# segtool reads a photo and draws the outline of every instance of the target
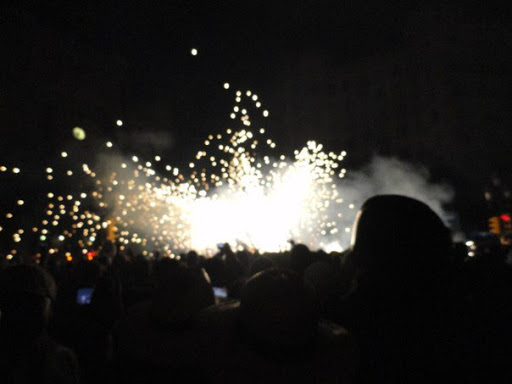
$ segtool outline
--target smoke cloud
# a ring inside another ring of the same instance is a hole
[[[454,189],[450,185],[433,183],[429,180],[430,174],[427,167],[411,164],[396,158],[375,156],[368,165],[359,170],[349,172],[341,185],[342,193],[347,201],[349,200],[358,208],[370,197],[381,194],[398,194],[417,199],[425,203],[439,215],[447,225],[451,213],[445,210],[445,206],[452,201],[454,194]]]

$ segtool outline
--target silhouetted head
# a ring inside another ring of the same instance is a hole
[[[450,233],[436,213],[425,204],[417,200],[403,196],[395,195],[380,195],[371,198],[366,201],[359,212],[355,222],[352,243],[352,248],[355,264],[371,274],[391,277],[400,275],[404,276],[428,274],[444,269],[448,261],[451,243]]]
[[[250,341],[268,351],[273,351],[291,350],[309,345],[316,335],[318,316],[317,309],[311,293],[306,288],[300,276],[292,271],[275,269],[270,269],[259,273],[248,280],[242,292],[240,307],[240,323],[243,331]]]
[[[136,257],[131,266],[132,271],[131,272],[135,283],[142,283],[150,276],[151,272],[151,264],[144,255],[140,254],[136,256]]]
[[[316,261],[309,265],[304,272],[304,280],[307,284],[313,288],[317,296],[322,299],[332,292],[335,288],[337,283],[337,279],[336,272],[332,265],[324,261]]]
[[[188,252],[186,256],[186,262],[189,267],[198,267],[200,262],[199,256],[196,251],[191,250],[191,251]]]
[[[168,257],[164,257],[157,261],[154,267],[153,273],[153,277],[155,281],[156,286],[162,285],[168,279],[173,277],[176,272],[180,267],[180,263],[176,259],[172,259]]]
[[[252,276],[259,272],[272,268],[274,265],[273,261],[268,257],[260,255],[256,257],[251,265],[249,274]]]
[[[194,320],[199,311],[209,306],[214,304],[214,297],[212,289],[201,270],[188,268],[181,266],[168,270],[164,280],[160,281],[158,286],[156,287],[150,309],[150,316],[154,323],[160,326],[167,327],[181,326]]]
[[[210,277],[212,285],[215,286],[225,286],[227,282],[226,269],[225,263],[223,261],[220,257],[213,257],[208,259],[204,263],[204,267],[206,271]]]
[[[313,256],[307,246],[303,244],[294,244],[290,252],[290,268],[301,275],[307,267],[313,262]]]
[[[56,285],[51,275],[46,271],[38,266],[28,265],[17,265],[3,270],[0,274],[0,307],[2,314],[0,325],[2,332],[12,333],[10,335],[24,335],[22,337],[33,338],[40,334],[47,326],[51,313],[51,303],[56,299]]]

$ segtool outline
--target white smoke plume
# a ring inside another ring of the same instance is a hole
[[[446,225],[451,214],[444,207],[453,200],[454,191],[451,186],[444,184],[436,184],[430,181],[430,173],[426,167],[409,163],[393,157],[387,157],[375,156],[370,163],[359,170],[349,172],[343,181],[341,187],[345,200],[350,201],[359,209],[365,200],[375,195],[384,194],[398,194],[417,199],[425,203],[439,215]]]

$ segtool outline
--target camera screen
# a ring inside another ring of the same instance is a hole
[[[222,287],[213,287],[213,289],[215,297],[220,298],[227,298],[227,289]]]
[[[88,287],[90,288],[81,288],[77,290],[76,303],[82,305],[86,305],[91,303],[91,300],[93,292],[93,287]]]

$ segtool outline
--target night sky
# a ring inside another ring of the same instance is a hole
[[[190,1],[146,2],[92,1],[82,2],[48,1],[44,2],[15,2],[2,8],[0,15],[0,34],[2,42],[0,105],[0,162],[8,166],[17,165],[34,172],[60,153],[62,146],[78,146],[70,134],[73,126],[82,126],[90,136],[89,148],[94,148],[95,140],[114,139],[123,151],[151,155],[158,153],[175,163],[186,163],[204,136],[230,125],[229,114],[235,89],[254,89],[272,114],[267,124],[269,132],[285,150],[292,150],[296,143],[315,137],[315,128],[295,131],[286,125],[286,113],[295,102],[288,89],[303,90],[307,95],[306,80],[295,78],[297,63],[319,58],[341,72],[365,62],[378,62],[380,57],[395,57],[407,52],[409,57],[427,57],[441,68],[471,76],[485,85],[489,78],[509,91],[493,97],[493,87],[479,102],[489,110],[510,110],[511,50],[511,6],[505,2],[453,2],[449,5],[424,1],[398,2],[351,1],[332,4],[315,1],[280,2],[260,1],[220,1],[214,2]],[[378,129],[375,147],[369,148],[365,140],[349,139],[328,126],[317,134],[329,145],[330,136],[340,139],[332,141],[330,150],[349,150],[349,165],[356,168],[368,162],[372,154],[381,153],[420,163],[433,171],[433,179],[450,183],[456,190],[456,206],[473,227],[486,215],[483,192],[493,174],[510,181],[511,115],[506,113],[489,128],[481,125],[482,134],[476,136],[460,127],[444,127],[447,144],[440,155],[425,149],[415,151],[414,141],[379,147],[388,135],[396,135],[395,131]],[[309,97],[300,106],[311,121],[323,118]],[[449,97],[443,107],[457,117],[458,101],[452,108]],[[222,88],[224,81],[232,85],[229,93]],[[459,155],[450,156],[462,146],[468,147]],[[191,48],[198,48],[198,56],[190,55]],[[123,119],[123,127],[116,127],[116,119]],[[468,157],[474,148],[475,158]]]

